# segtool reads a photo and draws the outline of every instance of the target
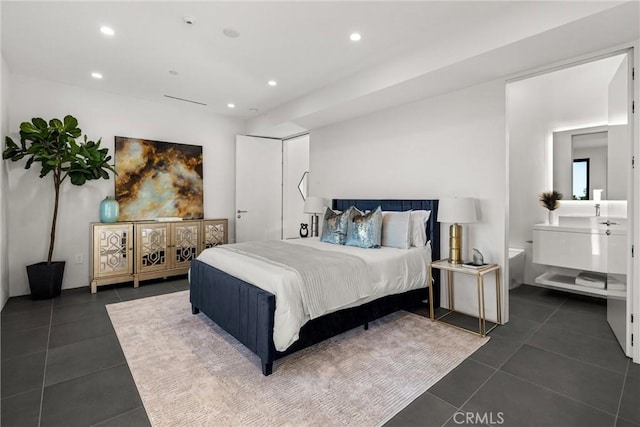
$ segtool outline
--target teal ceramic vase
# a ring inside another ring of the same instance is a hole
[[[117,222],[119,214],[119,203],[115,199],[108,195],[100,204],[100,221],[103,223],[110,223]]]

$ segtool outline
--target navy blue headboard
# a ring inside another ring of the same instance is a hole
[[[332,208],[338,210],[344,210],[351,206],[355,206],[362,211],[376,209],[379,205],[385,211],[429,210],[431,213],[427,227],[427,238],[431,241],[432,257],[434,261],[440,259],[440,227],[437,221],[438,204],[439,200],[414,200],[392,199],[383,200],[361,199],[334,199],[332,202]],[[434,287],[434,308],[440,306],[440,279],[439,269],[433,269]]]

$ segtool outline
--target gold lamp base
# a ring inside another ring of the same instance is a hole
[[[456,223],[451,225],[449,229],[450,236],[449,237],[449,263],[454,264],[462,264],[463,262],[461,254],[462,238],[462,226]]]

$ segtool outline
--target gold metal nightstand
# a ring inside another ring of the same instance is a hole
[[[453,279],[454,273],[459,273],[474,276],[476,276],[478,299],[478,316],[479,328],[478,332],[459,327],[453,324],[447,323],[449,325],[475,334],[483,337],[497,326],[502,323],[501,306],[500,266],[496,264],[489,264],[481,268],[473,268],[463,267],[459,264],[450,264],[446,258],[445,260],[431,262],[428,269],[428,283],[432,283],[432,269],[436,268],[447,272],[447,283],[450,309],[447,313],[437,318],[434,317],[433,290],[431,285],[429,288],[429,304],[430,316],[432,320],[437,321],[455,312],[454,299],[454,283]],[[486,330],[485,297],[484,299],[484,275],[495,271],[496,285],[497,317],[497,323],[488,330]]]

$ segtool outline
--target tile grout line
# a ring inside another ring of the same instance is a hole
[[[626,373],[622,374],[611,369],[600,366],[590,362],[585,361],[550,350],[533,344],[529,344],[528,342],[547,322],[552,316],[556,314],[564,304],[570,300],[567,297],[563,302],[558,305],[552,314],[545,319],[540,328],[537,329],[532,335],[528,337],[524,344],[526,344],[530,346],[550,353],[593,366],[620,375],[625,375],[625,383],[626,381]],[[581,336],[600,341],[607,342],[613,342],[613,341],[585,334],[555,325],[548,325],[548,326],[573,333]],[[587,314],[575,310],[572,312],[582,315],[590,316]],[[573,311],[570,308],[569,311]]]
[[[620,407],[621,407],[623,395],[624,395],[624,391],[626,384],[628,374],[631,361],[629,358],[627,361],[627,366],[625,372],[622,386],[619,399],[617,408],[615,416],[616,416],[616,420],[613,421],[617,423],[617,418],[619,418]]]
[[[52,349],[57,349],[71,345],[88,341],[99,338],[102,338],[108,336],[112,334],[115,335],[115,332],[109,332],[104,334],[93,336],[75,341],[70,342],[66,344],[57,346]],[[77,322],[79,322],[87,319],[81,319]],[[47,348],[47,356],[48,358],[48,354],[49,348]],[[49,343],[46,344],[49,345]]]
[[[556,325],[550,325],[552,324],[548,325],[548,326],[566,331],[568,331],[574,334],[594,339],[601,341],[612,343],[616,343],[618,341],[611,339],[601,338],[596,336],[590,335],[577,331],[571,329]]]
[[[46,352],[46,348],[45,350],[31,352],[17,355],[6,358],[1,360],[2,363],[14,360],[15,359],[21,358],[23,357],[32,356],[36,354]]]
[[[6,396],[2,396],[2,397],[0,400],[4,401],[6,399],[10,399],[23,395],[36,391],[41,389],[41,387],[37,386],[36,387],[23,391]]]
[[[565,303],[570,301],[570,298],[566,298],[556,306],[561,306],[561,305],[565,306],[565,310],[569,311],[570,313],[588,317],[591,318],[596,318],[601,319],[607,315],[594,314],[588,311],[585,311],[568,306],[567,307]],[[551,305],[547,305],[521,296],[509,297],[514,298],[519,301],[532,304],[551,308]]]
[[[512,298],[513,299],[518,302],[521,302],[527,304],[532,304],[541,307],[545,308],[554,309],[554,310],[565,303],[566,302],[568,298],[565,297],[562,301],[552,304],[554,305],[541,303],[530,298],[523,297],[517,296],[510,296],[510,302]]]
[[[612,412],[596,407],[590,404],[565,394],[544,386],[535,383],[529,380],[525,379],[506,371],[500,371],[504,374],[512,377],[549,392],[568,399],[572,401],[595,410],[612,416],[616,419],[616,415]]]
[[[528,340],[536,334],[546,323],[548,319],[555,314],[564,303],[564,301],[558,305],[552,313],[528,336],[506,360],[496,368],[494,372],[479,386],[456,410],[454,414],[461,410],[490,380],[499,372],[505,372],[500,370],[525,344]],[[443,427],[452,419],[453,415],[444,422],[441,427]]]
[[[49,385],[46,387],[56,386],[62,384],[92,375],[111,369],[123,366],[128,366],[126,359],[122,362],[111,366],[104,367],[98,370],[85,374],[76,377],[70,378]]]
[[[45,350],[45,356],[43,372],[42,387],[40,397],[40,403],[38,419],[38,427],[41,426],[43,405],[44,401],[44,393],[46,377],[47,364],[48,360],[49,346],[51,334],[53,313],[53,307],[54,303],[52,299],[50,309],[51,309],[50,316],[48,333],[47,338],[47,342]]]
[[[609,368],[604,367],[594,363],[586,361],[570,356],[542,347],[538,346],[539,345],[524,343],[532,347],[549,353],[569,359],[578,362],[586,364],[592,367],[598,368],[617,375],[625,375],[625,373],[622,373]]]
[[[500,372],[522,381],[550,392],[564,397],[569,399],[573,401],[596,410],[614,416],[614,424],[616,420],[617,415],[587,403],[581,401],[557,391],[551,389],[547,387],[537,384],[506,371],[500,369],[506,364],[506,360],[499,368]],[[551,315],[547,317],[547,318],[536,331],[527,338],[527,341],[535,335],[547,322],[568,300],[566,300],[557,307]],[[526,344],[530,345],[525,341],[522,345]],[[625,382],[626,380],[626,374],[625,376]],[[533,346],[537,348],[539,347]]]
[[[561,326],[555,325],[549,325],[549,326],[571,332],[580,335],[596,339],[603,341],[612,342],[616,342],[614,339],[610,340],[605,338],[601,338],[596,336],[585,334],[581,332],[570,329],[565,328]],[[599,316],[595,316],[578,310],[574,310],[570,308],[565,308],[569,311],[574,314],[581,316],[585,316],[589,318],[597,318],[600,320],[604,320]],[[554,312],[542,323],[547,323],[547,322],[555,313],[570,300],[567,297],[562,303],[560,303]]]
[[[507,361],[521,349],[525,342],[522,342],[509,356],[502,364],[500,364],[498,368],[490,367],[494,370],[488,378],[465,400],[447,420],[443,423],[441,427],[443,427],[452,419],[454,415],[462,409],[480,390],[485,385],[497,374]],[[474,361],[474,362],[481,363],[476,361]],[[542,323],[540,327],[542,327]],[[534,333],[538,331],[536,330]]]
[[[109,421],[116,419],[120,417],[136,411],[142,408],[145,412],[146,415],[146,410],[143,405],[141,405],[137,407],[127,411],[121,413],[109,418],[102,420],[97,423],[91,425],[90,427],[98,427],[102,424]]]

